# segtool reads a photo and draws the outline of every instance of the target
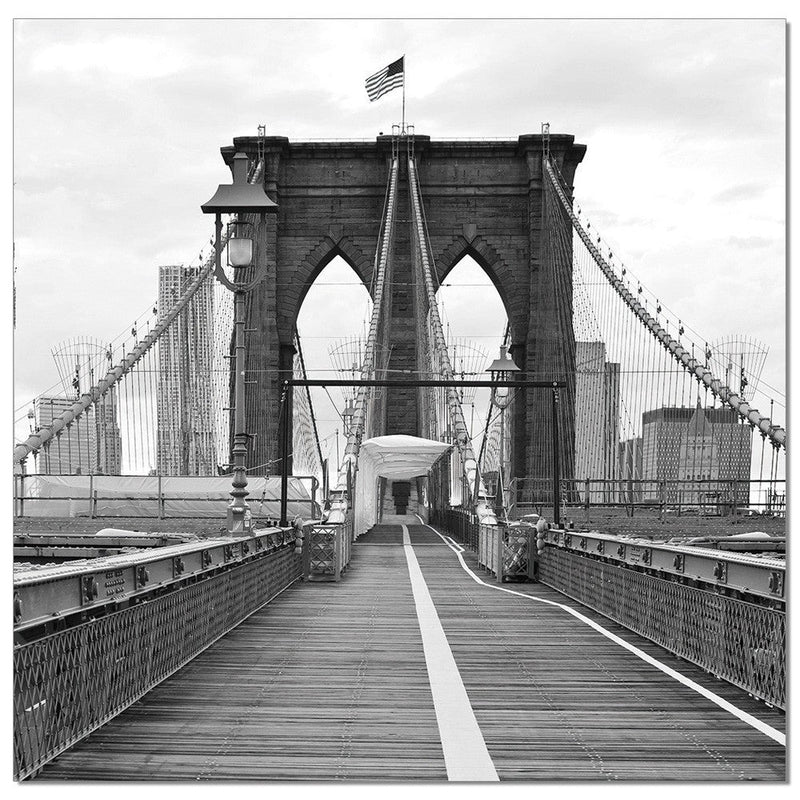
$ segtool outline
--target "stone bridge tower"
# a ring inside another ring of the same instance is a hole
[[[267,265],[267,279],[248,296],[247,426],[253,436],[247,461],[255,475],[280,471],[278,413],[281,382],[292,374],[293,330],[305,294],[322,269],[337,255],[345,259],[369,290],[376,244],[385,199],[391,152],[391,137],[381,135],[373,141],[292,142],[285,137],[238,137],[220,152],[228,165],[239,150],[255,161],[260,150],[265,153],[264,189],[280,208],[260,231],[259,250]],[[531,379],[554,379],[573,368],[557,320],[571,319],[572,307],[559,309],[548,264],[543,263],[543,228],[542,136],[530,134],[506,141],[437,141],[417,134],[414,147],[431,245],[440,282],[464,255],[470,255],[488,274],[503,301],[511,325],[512,357]],[[548,391],[526,390],[526,403],[516,403],[513,425],[512,462],[515,476],[548,477],[550,452],[550,400]],[[412,291],[400,288],[391,295],[393,352],[390,368],[415,368]],[[400,275],[411,276],[407,173],[401,168],[394,265],[396,283],[404,283]],[[550,156],[570,187],[586,148],[569,135],[550,135]],[[416,391],[390,399],[386,432],[417,434]]]

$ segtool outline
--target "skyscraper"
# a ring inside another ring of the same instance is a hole
[[[113,388],[104,396],[38,453],[36,470],[42,474],[120,474],[122,446],[118,420],[116,394]],[[34,420],[37,428],[48,426],[75,403],[76,397],[52,396],[40,396],[34,400]]]
[[[663,408],[645,412],[642,416],[642,477],[647,480],[711,481],[702,486],[685,487],[679,496],[677,487],[668,488],[668,501],[698,504],[703,501],[704,495],[731,491],[731,482],[748,481],[750,476],[752,433],[749,427],[740,423],[735,412],[729,408],[701,407],[699,400],[696,408]],[[749,487],[742,483],[735,490],[736,503],[747,503]]]
[[[612,481],[618,477],[619,439],[620,367],[618,363],[607,361],[605,343],[597,342],[576,341],[575,427],[575,481],[596,480]],[[592,502],[613,501],[616,497],[616,489],[613,484],[598,484],[590,487],[590,498]],[[579,482],[576,489],[580,492],[586,492]]]
[[[119,425],[119,409],[116,389],[112,387],[105,395],[62,431],[50,444],[41,450],[37,458],[37,470],[43,474],[119,474],[121,470],[122,443]],[[86,337],[77,337],[61,343],[51,350],[63,388],[62,394],[42,395],[34,400],[33,423],[37,428],[49,426],[75,403],[82,393],[97,382],[109,367],[109,348],[100,341]]]
[[[620,482],[621,500],[626,503],[638,503],[644,498],[640,482],[642,478],[642,437],[631,437],[619,443],[618,454],[618,471]]]
[[[174,323],[163,333],[158,342],[157,427],[157,471],[164,475],[217,475],[217,456],[215,448],[215,425],[213,365],[214,313],[213,282],[209,278],[197,291]],[[198,267],[160,266],[159,271],[159,314],[163,314],[173,306],[199,272]]]

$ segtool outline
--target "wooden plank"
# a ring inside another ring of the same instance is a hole
[[[297,584],[111,723],[49,765],[36,781],[61,779],[140,780],[445,780],[446,774],[400,531],[386,526],[357,540],[350,568],[340,583]],[[479,585],[462,570],[454,554],[428,527],[411,527],[409,537],[500,780],[785,780],[785,749],[559,609]],[[587,609],[585,615],[781,730],[786,717]],[[546,586],[519,583],[514,590],[558,602],[570,602]],[[479,575],[474,555],[464,554]]]
[[[784,748],[557,608],[533,602],[478,584],[460,568],[452,550],[420,547],[417,556],[487,744],[501,780],[782,780],[786,777]],[[719,681],[595,613],[582,608],[581,612],[697,681],[780,729],[786,721],[783,714],[753,701],[745,693]],[[557,602],[571,602],[550,588],[537,584],[513,584],[512,589]],[[473,554],[464,554],[474,573],[483,574]],[[487,583],[494,583],[494,576],[484,573]]]
[[[434,780],[446,777],[418,626],[402,547],[358,545],[351,568],[340,583],[295,585],[126,712],[49,765],[37,780],[59,779],[142,780],[232,779],[313,780],[342,779],[371,780]]]

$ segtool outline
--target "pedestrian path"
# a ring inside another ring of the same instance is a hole
[[[383,525],[362,536],[354,546],[350,568],[339,583],[297,583],[115,719],[49,764],[35,781],[60,779],[199,780],[371,780],[375,781],[516,780],[784,780],[785,752],[780,744],[631,653],[553,603],[572,603],[556,592],[539,584],[505,584],[502,592],[466,553],[461,555],[429,526]],[[585,615],[650,652],[774,726],[783,726],[783,714],[770,710],[590,611]]]

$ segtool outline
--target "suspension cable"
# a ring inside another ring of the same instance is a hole
[[[197,275],[174,305],[148,335],[143,338],[117,366],[109,369],[105,377],[83,394],[76,402],[49,425],[41,428],[15,447],[13,458],[15,463],[24,462],[29,455],[36,451],[95,404],[132,369],[185,308],[215,267],[215,257],[213,252]],[[251,182],[255,183],[259,180],[263,165],[259,163],[253,171]],[[220,247],[224,247],[227,243],[229,233],[225,232],[222,237]]]
[[[574,229],[613,288],[624,302],[650,332],[687,372],[698,380],[699,384],[706,386],[717,396],[739,414],[741,418],[767,435],[776,447],[785,447],[786,435],[785,429],[772,423],[770,419],[763,416],[738,395],[713,376],[709,369],[694,358],[660,324],[633,295],[616,275],[612,268],[591,240],[573,211],[572,206],[555,175],[549,160],[545,159],[544,163],[545,169],[563,207],[570,219]]]

